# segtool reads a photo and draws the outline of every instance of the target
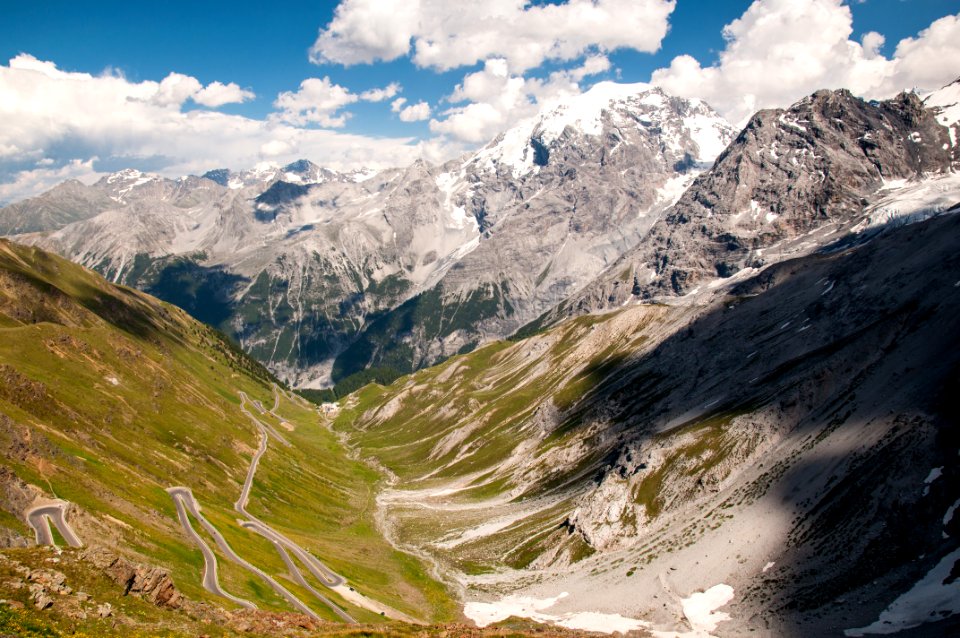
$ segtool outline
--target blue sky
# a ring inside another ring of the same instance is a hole
[[[256,160],[286,160],[299,155],[334,166],[402,162],[419,154],[435,161],[477,145],[545,103],[604,80],[657,83],[673,94],[704,97],[735,124],[758,107],[784,106],[815,88],[846,86],[867,97],[880,97],[910,86],[931,88],[960,74],[949,40],[955,40],[960,0],[791,0],[676,0],[595,0],[615,12],[642,6],[630,16],[582,26],[558,13],[555,37],[550,22],[531,18],[541,7],[518,0],[489,0],[474,7],[499,6],[507,17],[484,33],[481,19],[467,19],[443,32],[470,4],[425,0],[414,20],[434,27],[411,31],[399,46],[393,36],[403,32],[401,13],[416,3],[385,0],[320,1],[292,6],[261,2],[43,2],[6,2],[0,34],[0,92],[0,202],[32,192],[61,177],[83,173],[89,177],[124,162],[170,174],[213,164],[239,168]],[[144,101],[172,73],[191,78],[154,109],[116,115],[117,123],[139,117],[164,119],[164,133],[146,131],[144,140],[124,129],[105,129],[97,140],[84,135],[83,122],[70,113],[97,105],[90,93],[103,90],[106,118],[118,84],[101,81],[105,77],[121,78],[135,101]],[[33,90],[27,72],[42,72],[35,89],[64,102],[63,114],[45,108],[44,121],[61,124],[62,134],[3,130],[17,113],[4,111],[3,97]],[[189,143],[161,144],[164,138],[173,140],[180,120],[186,123],[184,136],[209,136],[204,148],[217,147],[217,136],[242,127],[247,147],[234,140],[202,158]],[[516,40],[539,38],[556,40],[530,59],[517,50]],[[430,61],[402,47],[422,40],[441,44]],[[73,106],[59,72],[74,73],[72,85],[89,84]],[[371,102],[362,92],[388,87],[393,82],[403,88],[390,98]],[[196,91],[215,82],[231,86],[231,91],[203,99]],[[23,53],[50,67],[21,63],[19,70],[2,66]],[[211,111],[199,134],[196,121],[180,117],[193,111]],[[464,41],[484,48],[479,60],[463,50]],[[588,0],[553,0],[560,11]],[[453,93],[472,73],[474,89]],[[599,71],[576,73],[592,57]],[[769,50],[781,41],[796,43],[777,54]],[[225,96],[242,91],[256,95],[240,101]],[[898,45],[907,37],[916,41],[898,56]],[[275,104],[283,92],[289,93],[287,110]],[[402,110],[423,101],[420,110],[400,116]],[[311,77],[318,81],[308,92],[300,84]],[[338,106],[313,107],[332,96]],[[317,38],[321,29],[329,33],[325,45]]]

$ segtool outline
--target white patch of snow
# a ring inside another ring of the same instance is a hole
[[[452,207],[450,214],[450,219],[453,228],[462,229],[470,227],[474,230],[479,231],[479,227],[474,217],[467,214],[465,207],[461,206]]]
[[[919,133],[915,131],[909,134],[908,137],[909,140],[915,143],[921,143],[922,139]]]
[[[697,144],[699,151],[697,161],[703,163],[712,162],[726,149],[725,132],[716,118],[710,117],[704,114],[698,114],[684,118],[684,125],[688,130],[693,141]]]
[[[570,629],[611,634],[617,632],[626,634],[628,632],[648,627],[649,623],[636,619],[625,617],[619,614],[606,614],[595,612],[576,612],[564,616],[563,620],[558,621],[554,624]]]
[[[520,596],[509,596],[499,601],[490,603],[480,602],[467,602],[464,607],[464,615],[476,623],[480,627],[485,627],[493,623],[502,621],[512,616],[527,618],[541,622],[550,622],[553,617],[539,612],[551,607],[569,594],[565,592],[553,598],[540,599]]]
[[[294,183],[298,183],[303,181],[301,176],[291,172],[286,172],[284,175],[284,180],[288,182]]]
[[[762,573],[765,573],[775,566],[775,562],[769,562],[767,563],[766,563],[762,570]]]
[[[942,213],[956,204],[960,190],[960,173],[946,173],[932,176],[919,182],[909,183],[904,180],[893,180],[884,183],[881,192],[884,198],[866,210],[868,226],[877,226],[890,223],[906,224],[924,220]]]
[[[119,381],[115,376],[108,376],[104,379],[112,385],[117,386],[118,386],[120,382]]]
[[[140,178],[142,176],[142,172],[136,169],[125,169],[111,174],[107,179],[107,183],[113,183],[119,180],[127,180]]]
[[[684,615],[693,630],[685,633],[656,631],[652,632],[656,638],[711,638],[710,632],[714,631],[719,623],[731,619],[728,613],[715,611],[728,603],[734,598],[734,590],[731,586],[721,583],[710,588],[703,592],[696,592],[689,597],[681,600],[681,604]]]
[[[924,483],[928,485],[938,479],[942,474],[943,466],[931,469],[927,477],[925,478]]]
[[[880,615],[877,621],[865,627],[848,629],[844,632],[846,636],[858,637],[870,634],[891,634],[918,626],[926,622],[960,613],[960,579],[955,579],[945,585],[956,563],[960,560],[960,548],[946,556],[929,572],[908,591],[892,602]]]
[[[567,613],[558,615],[543,613],[562,599],[568,597],[568,593],[564,592],[555,597],[542,599],[520,596],[509,596],[499,601],[490,603],[478,602],[468,602],[464,608],[464,614],[480,627],[485,627],[493,623],[502,621],[512,616],[531,619],[537,622],[561,626],[571,629],[611,634],[617,632],[624,633],[649,627],[649,623],[617,614],[610,614],[588,611]]]
[[[925,106],[930,107],[939,107],[941,110],[937,118],[939,122],[945,126],[950,127],[955,124],[960,123],[960,82],[954,82],[928,95],[924,101]],[[954,137],[951,133],[951,141],[955,144]]]
[[[250,172],[259,177],[274,172],[280,167],[276,162],[268,161],[264,161],[256,164]]]
[[[806,132],[806,128],[799,124],[796,120],[792,118],[788,118],[785,112],[779,116],[778,121],[785,126],[798,130],[802,132]]]
[[[663,185],[657,190],[656,198],[657,204],[662,204],[668,207],[675,204],[687,189],[695,178],[697,174],[687,173],[685,174],[679,174],[665,181]],[[642,208],[637,215],[642,216],[650,212]]]
[[[228,181],[227,185],[229,189],[234,190],[240,189],[244,187],[243,181],[239,178],[235,177]]]
[[[377,175],[380,172],[377,170],[367,168],[369,169],[361,169],[354,171],[351,175],[351,180],[355,183],[360,183],[368,180]]]
[[[767,223],[771,223],[779,217],[780,216],[776,214],[771,212],[767,212],[765,216],[765,220]]]
[[[943,525],[946,526],[950,523],[953,517],[955,512],[960,504],[960,500],[959,500],[948,508],[943,518]]]

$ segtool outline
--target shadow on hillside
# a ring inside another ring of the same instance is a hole
[[[206,267],[188,259],[178,259],[161,267],[153,282],[142,289],[146,292],[183,309],[197,320],[229,333],[230,329],[229,323],[234,309],[233,293],[243,285],[249,283],[249,278],[228,272],[220,266]]]
[[[874,240],[851,248],[816,254],[776,264],[731,290],[722,307],[697,318],[644,355],[622,359],[614,368],[607,362],[598,362],[589,371],[595,386],[572,411],[587,416],[599,407],[616,410],[616,421],[627,422],[635,429],[641,416],[646,424],[661,425],[689,413],[708,415],[748,409],[796,394],[806,386],[813,385],[817,396],[843,402],[841,389],[855,381],[849,376],[855,372],[866,373],[869,361],[879,361],[909,338],[920,347],[905,356],[925,374],[943,374],[943,367],[960,353],[950,348],[957,340],[951,335],[960,324],[960,258],[954,237],[960,236],[960,216],[950,215],[888,231]],[[815,408],[825,411],[822,401]]]
[[[562,416],[569,425],[607,420],[618,425],[618,439],[609,460],[624,443],[648,441],[655,433],[718,416],[749,415],[761,409],[783,431],[815,435],[835,430],[887,433],[881,443],[857,454],[837,457],[802,456],[769,486],[788,512],[805,511],[805,518],[796,522],[785,559],[777,563],[782,577],[775,609],[791,621],[791,626],[776,630],[786,636],[842,634],[838,619],[850,618],[847,628],[870,624],[889,603],[929,571],[957,542],[942,538],[944,511],[960,497],[960,471],[954,471],[960,440],[960,288],[960,215],[947,215],[907,226],[891,226],[869,238],[843,239],[825,251],[772,266],[732,289],[722,306],[695,319],[646,354],[589,370],[597,386]],[[941,478],[924,497],[923,482],[931,467],[951,468]],[[836,601],[856,592],[864,601],[856,606],[838,607]]]

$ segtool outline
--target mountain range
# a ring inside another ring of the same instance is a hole
[[[32,516],[51,517],[59,545],[104,538],[129,560],[167,570],[186,599],[232,610],[227,617],[185,606],[203,632],[219,623],[266,622],[242,604],[324,620],[462,621],[529,628],[518,617],[573,630],[630,631],[653,636],[762,635],[794,636],[951,635],[960,616],[957,405],[960,199],[959,81],[921,99],[914,92],[871,103],[842,90],[816,92],[787,108],[757,112],[738,133],[702,101],[673,98],[648,86],[603,83],[520,124],[478,151],[441,165],[339,174],[306,161],[236,173],[224,169],[174,180],[123,170],[87,187],[74,181],[0,211],[1,226],[17,243],[0,243],[0,326],[8,335],[0,350],[5,485],[0,524],[6,545],[27,545]],[[315,408],[283,389],[283,381],[314,388],[337,383],[334,402]],[[220,561],[222,576],[209,578],[203,543]],[[100,273],[105,279],[44,250],[53,250]],[[69,549],[64,560],[99,561]]]
[[[590,91],[518,125],[477,152],[438,167],[419,162],[405,169],[341,174],[301,161],[282,168],[265,167],[237,174],[222,170],[175,181],[123,170],[87,188],[73,181],[37,198],[0,210],[0,233],[17,234],[17,239],[54,250],[105,275],[111,281],[136,286],[180,306],[230,335],[281,378],[304,387],[329,384],[372,366],[405,373],[490,339],[506,336],[579,289],[641,240],[659,216],[732,139],[734,130],[703,102],[677,99],[645,86],[602,83]],[[70,210],[70,214],[33,215],[33,210]]]

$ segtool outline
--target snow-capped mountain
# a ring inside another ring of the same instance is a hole
[[[702,101],[672,98],[649,86],[602,83],[582,95],[546,108],[541,114],[504,133],[485,148],[436,168],[420,161],[404,169],[339,173],[302,160],[283,167],[266,164],[238,173],[222,169],[173,181],[131,170],[112,174],[86,190],[106,195],[110,204],[71,224],[19,239],[35,242],[99,270],[112,279],[151,290],[235,335],[246,349],[286,379],[299,383],[326,382],[337,358],[338,379],[369,365],[409,370],[490,338],[507,335],[586,283],[639,242],[650,227],[733,136],[735,131]]]
[[[599,278],[556,309],[556,317],[614,307],[651,297],[684,295],[716,289],[726,281],[749,276],[768,264],[806,254],[879,224],[925,218],[956,207],[960,200],[960,154],[952,112],[956,83],[927,98],[926,106],[911,92],[881,103],[867,103],[844,91],[819,91],[787,109],[764,110],[755,115],[710,171],[697,179],[636,249],[626,253]]]
[[[553,317],[610,307],[651,296],[685,294],[793,255],[805,254],[846,230],[890,216],[899,189],[909,188],[919,215],[939,196],[939,208],[949,207],[956,161],[956,82],[921,101],[911,94],[883,103],[866,103],[843,91],[820,92],[785,110],[760,111],[725,151],[736,132],[702,101],[673,98],[650,86],[601,83],[586,93],[549,106],[476,151],[438,167],[418,162],[404,169],[339,173],[303,160],[284,166],[265,164],[237,173],[224,169],[173,180],[126,169],[88,186],[69,182],[38,198],[0,210],[12,232],[49,230],[20,238],[54,249],[117,280],[154,292],[233,334],[249,352],[293,383],[318,385],[375,367],[384,375],[407,371],[511,333],[548,312]],[[40,219],[40,226],[22,226],[24,218]]]

